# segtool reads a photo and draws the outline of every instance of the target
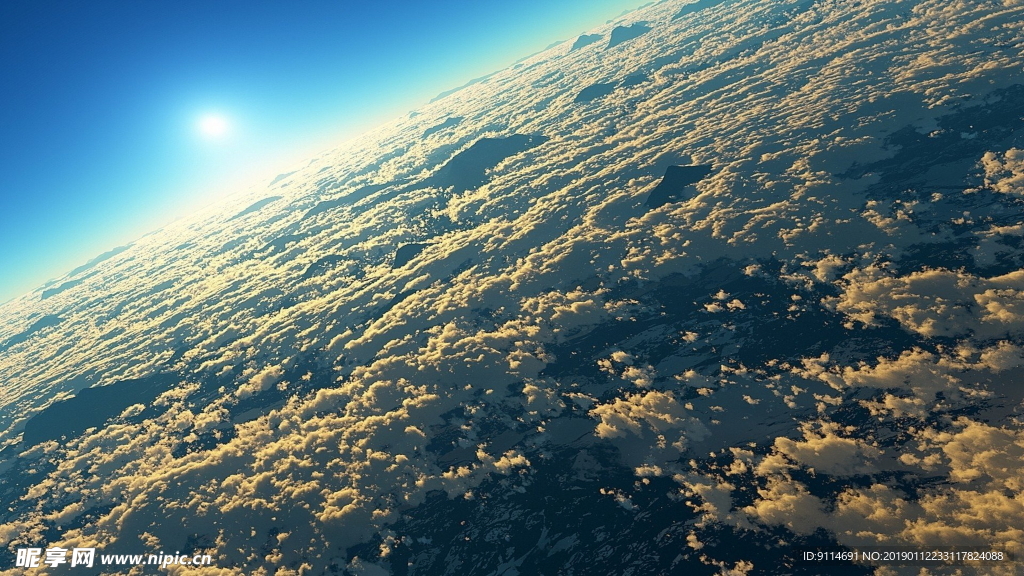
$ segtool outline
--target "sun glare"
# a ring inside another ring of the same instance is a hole
[[[227,133],[228,127],[228,123],[224,117],[213,115],[209,115],[202,118],[199,123],[199,128],[202,134],[209,138],[218,138],[223,136]]]

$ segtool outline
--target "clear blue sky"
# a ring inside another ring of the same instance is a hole
[[[347,2],[131,0],[102,1],[1,0],[0,5],[0,303],[22,294],[110,249],[129,242],[210,201],[221,191],[235,189],[422,105],[438,93],[501,68],[558,40],[565,40],[641,4],[642,0],[525,0],[494,2],[468,0]],[[206,114],[221,114],[230,124],[224,138],[204,138],[196,126]]]

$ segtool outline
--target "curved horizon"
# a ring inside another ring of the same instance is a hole
[[[0,90],[6,105],[0,112],[0,125],[15,143],[0,162],[0,280],[0,304],[37,290],[89,261],[220,198],[244,188],[426,103],[429,99],[508,66],[521,57],[579,33],[639,4],[620,0],[517,3],[515,7],[485,7],[459,0],[426,6],[413,3],[355,7],[323,2],[302,6],[223,4],[213,7],[195,4],[127,6],[110,2],[71,7],[44,3],[6,3],[0,10],[0,55],[6,64]],[[202,118],[217,115],[230,122],[230,131],[216,138],[200,131]]]

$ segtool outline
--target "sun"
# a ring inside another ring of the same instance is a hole
[[[227,120],[223,117],[218,115],[206,115],[199,122],[199,129],[202,134],[209,138],[219,138],[225,135],[229,128]]]

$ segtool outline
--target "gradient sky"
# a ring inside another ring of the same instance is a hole
[[[221,1],[69,2],[3,0],[0,11],[0,303],[27,292],[110,249],[129,242],[209,202],[423,104],[438,93],[503,67],[558,40],[565,40],[639,5],[643,0],[519,0],[515,2],[481,2],[468,0],[348,2]],[[231,123],[224,138],[204,138],[196,126],[205,114],[220,114]]]

